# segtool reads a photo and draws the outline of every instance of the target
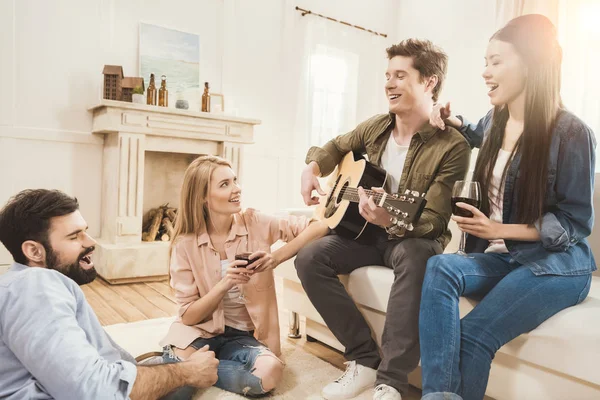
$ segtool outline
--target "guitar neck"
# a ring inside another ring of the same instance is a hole
[[[347,201],[358,203],[360,200],[357,188],[347,187],[341,191],[343,201],[344,200],[349,200]],[[367,196],[373,196],[373,200],[377,205],[381,201],[382,197],[388,194],[384,193],[375,192],[371,190],[364,190]]]

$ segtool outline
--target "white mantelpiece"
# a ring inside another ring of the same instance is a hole
[[[104,136],[101,232],[93,259],[99,274],[111,283],[122,283],[134,281],[163,279],[168,273],[168,242],[141,242],[143,209],[145,155],[147,151],[167,153],[198,154],[212,154],[224,157],[231,161],[239,178],[244,144],[253,144],[253,129],[260,121],[252,119],[114,101],[105,100],[89,110],[93,113],[93,133]]]

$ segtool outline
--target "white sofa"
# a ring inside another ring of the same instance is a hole
[[[600,286],[600,276],[594,276],[589,297],[581,304],[563,311],[548,320],[532,332],[520,336],[504,346],[497,353],[492,366],[486,395],[498,400],[600,400]],[[393,278],[393,270],[380,266],[367,266],[356,270],[349,275],[340,275],[341,280],[371,326],[376,340],[380,344],[385,318],[385,312]],[[276,276],[283,279],[283,307],[291,312],[291,336],[297,327],[298,316],[306,317],[306,335],[342,351],[343,347],[326,327],[322,319],[306,295],[297,276],[293,259],[276,268]],[[461,317],[472,310],[477,302],[461,297],[460,304]],[[421,388],[420,367],[409,378],[411,384]],[[455,251],[458,234],[455,227],[452,232],[454,237],[446,252]],[[311,212],[306,210],[292,210],[294,214]]]

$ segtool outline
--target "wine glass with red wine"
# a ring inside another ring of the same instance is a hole
[[[250,259],[250,255],[253,253],[246,252],[246,253],[235,254],[235,260],[242,260],[247,262],[247,264],[243,266],[236,266],[236,268],[245,268],[249,265],[254,261],[254,259]],[[234,302],[241,304],[245,304],[250,302],[251,301],[247,299],[244,294],[243,287],[242,285],[238,285],[239,292],[240,292],[239,296],[233,299]]]
[[[461,217],[472,218],[473,214],[472,212],[457,206],[456,203],[461,202],[466,203],[480,209],[481,205],[481,191],[479,182],[464,180],[460,180],[455,182],[452,193],[452,206],[453,214]],[[468,257],[465,251],[466,239],[466,233],[462,232],[459,249],[456,254]]]

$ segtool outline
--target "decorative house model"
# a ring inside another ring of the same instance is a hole
[[[140,86],[144,92],[145,88],[144,79],[140,77],[125,77],[122,81],[122,96],[121,101],[132,102],[132,97],[134,87]]]
[[[104,99],[113,100],[121,100],[122,96],[122,90],[123,70],[121,66],[111,65],[105,65],[103,70],[104,78],[104,88],[103,95]]]

